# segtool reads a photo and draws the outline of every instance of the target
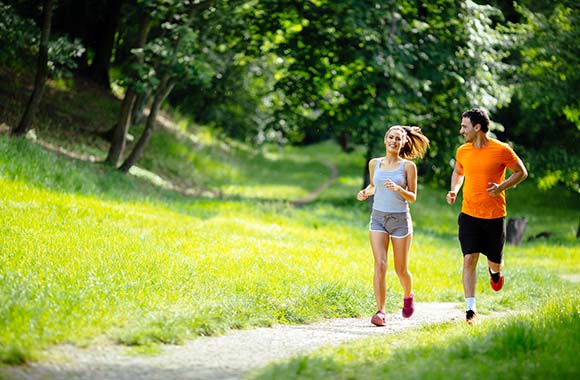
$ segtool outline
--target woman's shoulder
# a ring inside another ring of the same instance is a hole
[[[412,169],[416,168],[416,166],[415,162],[411,161],[412,160],[403,159],[403,167],[406,169]]]
[[[369,162],[369,165],[375,166],[378,162],[380,162],[385,158],[383,157],[374,157],[376,158],[372,158]]]

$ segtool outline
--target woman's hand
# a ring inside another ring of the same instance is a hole
[[[368,194],[367,194],[365,189],[361,190],[357,193],[357,200],[362,201],[367,199],[368,198]]]
[[[396,184],[390,179],[387,179],[385,183],[384,182],[384,187],[388,190],[392,192],[400,192],[402,189],[403,188]]]

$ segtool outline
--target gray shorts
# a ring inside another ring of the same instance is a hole
[[[395,213],[378,211],[373,209],[371,214],[369,226],[369,231],[386,233],[395,238],[403,238],[413,233],[413,229],[411,216],[409,212],[397,212]]]

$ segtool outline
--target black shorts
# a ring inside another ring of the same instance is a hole
[[[485,255],[492,262],[501,264],[503,259],[503,249],[506,238],[506,226],[505,217],[490,219],[477,218],[460,212],[458,219],[459,231],[458,235],[463,255],[474,253],[480,253]]]

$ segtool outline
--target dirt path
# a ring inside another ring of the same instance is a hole
[[[415,315],[409,319],[403,319],[399,313],[387,315],[387,327],[374,327],[367,318],[336,319],[314,324],[290,326],[286,325],[248,330],[234,331],[225,336],[215,337],[203,337],[179,346],[166,346],[158,356],[141,356],[129,355],[124,347],[111,345],[82,348],[71,346],[58,346],[47,352],[50,359],[20,367],[0,368],[0,378],[15,380],[138,380],[226,380],[243,379],[248,372],[262,367],[274,361],[288,358],[295,354],[304,353],[328,345],[337,345],[345,341],[393,333],[429,324],[456,320],[461,322],[464,316],[459,304],[451,303],[417,303]]]
[[[298,207],[304,205],[313,201],[326,189],[334,183],[338,177],[339,173],[338,168],[334,164],[330,163],[324,163],[325,166],[331,170],[331,174],[328,180],[323,183],[317,188],[302,198],[292,202],[291,203],[294,207]]]

